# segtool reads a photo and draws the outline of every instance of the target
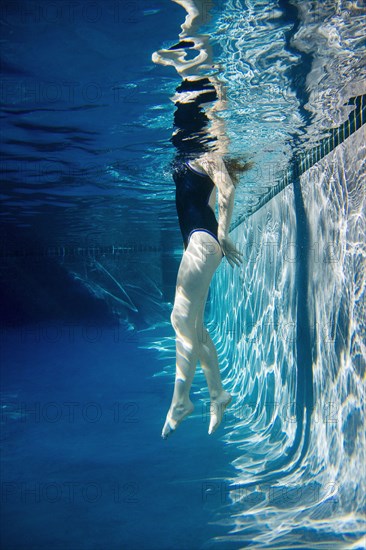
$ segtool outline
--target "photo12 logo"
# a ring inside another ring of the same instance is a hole
[[[56,0],[50,0],[46,2],[34,0],[28,0],[21,2],[4,2],[2,3],[0,12],[2,19],[7,25],[14,26],[32,26],[37,25],[42,26],[46,24],[55,26],[63,24],[81,25],[82,23],[93,24],[101,23],[110,25],[123,23],[134,24],[138,23],[141,18],[139,11],[139,0],[115,0],[106,2],[89,0],[80,2],[71,0],[60,1]]]
[[[120,482],[115,480],[108,482],[78,480],[68,481],[1,481],[1,501],[3,504],[18,503],[29,505],[40,504],[44,503],[51,504],[56,504],[60,503],[72,504],[83,503],[92,505],[102,501],[109,501],[115,504],[126,505],[137,505],[140,501],[140,484],[135,481]]]

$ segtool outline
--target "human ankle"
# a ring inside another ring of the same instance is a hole
[[[211,401],[216,401],[222,394],[225,390],[222,388],[219,390],[214,390],[210,392],[210,397]]]

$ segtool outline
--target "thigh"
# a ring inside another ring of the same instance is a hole
[[[207,296],[210,283],[214,274],[222,259],[222,254],[220,246],[214,238],[209,234],[203,231],[195,231],[191,236],[188,246],[184,253],[179,269],[177,278],[176,299],[185,305],[186,314],[195,319],[198,315],[201,316]]]

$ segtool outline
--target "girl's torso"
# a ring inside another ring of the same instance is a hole
[[[176,165],[173,174],[176,187],[176,205],[180,228],[182,233],[184,243],[186,249],[191,235],[195,231],[201,230],[211,234],[217,241],[218,227],[218,223],[215,216],[215,212],[216,188],[212,180],[207,174],[197,170],[193,167],[192,162],[185,161]]]
[[[198,161],[191,160],[186,162],[188,168],[197,174],[204,178],[209,178],[209,179],[213,186],[208,198],[207,204],[211,207],[214,212],[215,210],[217,195],[217,189],[212,180],[197,162]]]

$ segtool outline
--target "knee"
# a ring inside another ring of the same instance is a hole
[[[174,307],[171,314],[170,319],[174,330],[177,331],[181,323],[181,316],[178,311],[177,308]]]
[[[175,331],[175,332],[179,332],[183,333],[188,332],[192,324],[190,321],[189,315],[187,315],[178,307],[174,307],[173,309],[170,317],[171,323]]]

